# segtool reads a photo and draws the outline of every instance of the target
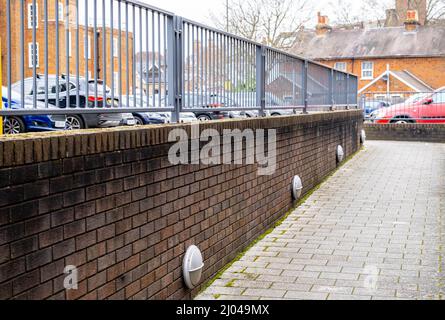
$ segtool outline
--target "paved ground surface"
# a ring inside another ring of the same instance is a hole
[[[363,152],[350,161],[309,198],[307,202],[292,213],[283,224],[248,251],[242,259],[234,264],[196,299],[412,299],[445,299],[445,144],[435,144],[395,142],[378,142],[370,141]]]

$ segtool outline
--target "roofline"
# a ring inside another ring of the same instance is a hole
[[[445,58],[445,54],[439,54],[435,55],[429,54],[431,55],[399,55],[377,56],[367,56],[345,57],[337,57],[315,58],[310,58],[316,61],[323,61],[344,60],[351,60],[372,59],[378,59],[399,58]]]

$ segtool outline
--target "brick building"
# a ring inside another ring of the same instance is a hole
[[[300,32],[293,46],[290,50],[296,54],[302,55],[332,67],[358,75],[359,79],[359,93],[372,92],[378,97],[379,93],[391,94],[396,98],[401,98],[408,92],[426,92],[445,86],[445,26],[433,24],[425,24],[426,1],[416,2],[416,7],[419,11],[410,9],[410,2],[406,0],[396,0],[396,9],[387,10],[388,17],[384,27],[376,28],[355,27],[338,29],[330,26],[327,17],[319,15],[319,22],[315,30],[304,30]]]
[[[68,12],[65,1],[47,0],[47,14],[48,56],[45,58],[45,9],[43,0],[36,0],[35,21],[33,17],[33,0],[25,0],[23,8],[24,21],[21,21],[20,12],[21,8],[20,1],[11,0],[11,82],[15,83],[21,79],[21,59],[22,55],[20,37],[22,23],[24,27],[24,72],[25,78],[32,77],[34,68],[33,49],[33,20],[36,25],[36,73],[45,74],[45,61],[48,60],[48,74],[53,75],[57,73],[56,65],[57,47],[56,35],[58,30],[59,74],[69,73],[76,76],[76,56],[79,55],[79,76],[86,76],[88,65],[88,76],[93,79],[95,75],[94,55],[96,50],[97,66],[97,77],[102,80],[106,73],[106,84],[111,87],[114,78],[114,87],[118,90],[119,54],[119,31],[116,26],[112,29],[108,27],[104,29],[101,21],[98,21],[96,42],[94,35],[94,29],[90,22],[86,28],[84,15],[79,15],[79,29],[76,28],[76,15]],[[126,76],[128,74],[129,81],[128,85],[131,91],[132,84],[133,56],[133,33],[128,31],[128,51],[126,45],[126,33],[124,25],[121,32],[122,82],[122,93],[126,92],[127,85]],[[2,46],[1,56],[3,63],[3,86],[7,80],[7,37],[6,0],[0,0],[0,34]],[[56,23],[56,4],[60,22]],[[104,40],[106,45],[105,56],[103,51]],[[110,50],[112,38],[114,51]],[[77,46],[77,34],[79,38],[79,46]],[[75,9],[75,2],[71,0],[73,7]],[[68,48],[65,44],[68,36]],[[106,63],[104,68],[104,55]],[[67,56],[69,63],[67,67]],[[128,71],[126,61],[128,61]]]

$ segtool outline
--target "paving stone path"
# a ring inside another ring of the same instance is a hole
[[[368,141],[365,149],[343,167],[286,219],[284,223],[249,250],[240,261],[235,262],[225,273],[200,295],[196,299],[317,299],[445,299],[445,144],[434,144],[403,142],[382,142]]]

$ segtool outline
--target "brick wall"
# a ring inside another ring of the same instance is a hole
[[[435,142],[445,143],[445,124],[390,124],[386,125],[374,124],[365,124],[364,128],[368,139],[373,140],[383,140],[406,141]]]
[[[92,130],[77,133],[47,134],[0,139],[0,299],[189,299],[198,293],[200,288],[190,291],[184,288],[181,271],[183,255],[188,245],[197,244],[203,252],[205,263],[203,283],[211,278],[241,251],[285,214],[293,205],[290,188],[292,177],[297,174],[301,176],[307,192],[336,168],[336,146],[342,144],[348,156],[359,149],[359,134],[363,121],[361,111],[341,111],[312,115],[205,123],[199,129],[216,128],[220,133],[224,129],[277,129],[277,172],[271,176],[257,176],[257,165],[191,165],[171,166],[166,155],[171,145],[167,141],[169,131],[180,126],[190,130],[189,125],[114,129],[98,131]],[[64,276],[63,272],[66,265],[76,265],[79,271],[79,288],[75,291],[66,291],[63,286]]]
[[[324,61],[319,61],[333,68],[336,62],[347,62],[347,72],[348,72],[358,75],[359,79],[359,89],[361,89],[370,83],[373,80],[361,80],[361,63],[364,61],[374,62],[374,78],[378,77],[387,70],[387,65],[389,64],[391,71],[402,71],[407,70],[435,89],[445,86],[445,80],[443,76],[445,69],[445,57],[421,57],[417,58],[378,58],[362,59],[346,60]],[[410,88],[392,77],[390,84],[390,91],[394,92],[409,91],[414,91]],[[380,81],[369,88],[367,91],[376,92],[386,92],[387,88],[387,83],[384,81]]]

